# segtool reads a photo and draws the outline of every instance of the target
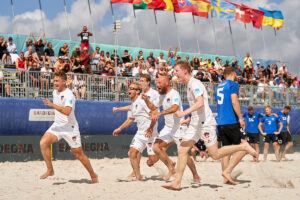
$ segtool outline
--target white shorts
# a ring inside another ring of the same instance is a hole
[[[150,155],[155,155],[155,154],[152,148],[154,143],[154,137],[148,139],[147,137],[147,139],[143,136],[141,136],[137,134],[136,134],[132,140],[130,146],[131,147],[137,150],[141,153],[143,152],[146,147],[147,149],[147,154]]]
[[[175,129],[175,130],[169,127],[167,127],[165,126],[160,132],[158,137],[156,139],[162,140],[163,141],[167,143],[168,144],[174,141],[174,139],[173,139],[175,135],[175,134],[178,129]]]
[[[52,124],[52,126],[45,132],[48,132],[54,135],[59,139],[57,140],[63,139],[66,141],[71,148],[77,148],[81,147],[81,139],[78,125],[72,125],[58,126],[54,124]]]
[[[188,128],[185,133],[184,137],[182,137],[186,140],[192,140],[196,142],[198,142],[199,139],[202,139],[207,147],[214,145],[217,142],[216,127],[215,125],[202,125],[202,123],[197,120],[194,120],[192,119]]]

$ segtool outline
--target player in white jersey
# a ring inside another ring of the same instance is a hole
[[[150,87],[151,82],[151,78],[150,75],[146,74],[142,74],[140,77],[140,82],[142,86],[142,90],[143,92],[149,99],[154,105],[158,105],[159,100],[159,96],[158,92]],[[149,143],[147,146],[147,152],[148,156],[147,165],[149,166],[153,166],[156,161],[157,163],[158,158],[157,157],[153,151],[152,147],[154,145]],[[122,107],[114,107],[112,112],[127,111],[130,116],[130,105]],[[157,124],[154,128],[154,131],[157,131]],[[128,176],[134,176],[134,172],[133,172]],[[141,159],[141,155],[142,154],[138,155],[139,160]]]
[[[75,97],[70,89],[69,90],[66,86],[67,75],[63,72],[58,72],[54,74],[54,84],[53,99],[53,103],[48,99],[44,99],[44,104],[55,109],[55,118],[54,122],[50,128],[46,132],[41,139],[40,144],[41,152],[46,163],[47,169],[46,173],[39,178],[44,179],[49,176],[53,176],[54,172],[51,159],[51,154],[49,146],[60,139],[64,139],[68,143],[71,148],[72,152],[77,159],[80,160],[89,173],[91,177],[93,183],[98,183],[98,175],[94,172],[89,160],[83,152],[81,145],[81,140],[80,136],[79,127],[74,113],[75,109]]]
[[[130,109],[131,111],[127,120],[119,127],[113,131],[113,135],[116,136],[125,128],[131,124],[136,120],[138,129],[138,130],[133,139],[130,145],[129,155],[131,163],[137,181],[143,181],[140,172],[140,160],[139,156],[147,146],[149,144],[153,144],[154,138],[157,134],[157,131],[153,129],[157,121],[149,119],[150,111],[145,102],[140,95],[142,88],[140,83],[135,82],[130,85],[128,93],[133,102]]]
[[[178,150],[181,141],[185,132],[180,129],[180,122],[184,119],[177,117],[174,113],[177,111],[183,111],[182,102],[179,93],[175,90],[170,87],[170,79],[168,75],[163,76],[159,76],[157,80],[157,89],[160,95],[158,107],[152,104],[148,99],[146,95],[142,95],[142,97],[145,101],[147,105],[152,111],[151,118],[157,121],[160,116],[164,116],[165,122],[165,126],[160,132],[158,137],[156,138],[153,149],[156,154],[161,161],[169,168],[169,174],[163,179],[168,180],[175,173],[175,169],[174,164],[168,156],[166,152],[167,147],[173,143],[174,141],[177,146]],[[200,178],[196,170],[195,164],[192,159],[188,155],[188,165],[192,171],[194,182],[200,182]],[[160,112],[156,109],[162,106],[163,110]]]
[[[216,143],[217,142],[216,129],[216,122],[213,116],[210,108],[208,102],[208,95],[206,90],[204,86],[200,81],[196,79],[191,76],[191,69],[190,65],[186,62],[180,61],[175,65],[174,72],[177,77],[179,81],[185,83],[187,86],[187,96],[189,103],[190,107],[183,111],[177,111],[176,114],[179,118],[183,117],[191,113],[192,115],[190,124],[187,130],[179,148],[178,153],[178,159],[176,171],[176,176],[175,180],[168,184],[161,186],[167,189],[177,190],[181,190],[181,182],[182,178],[187,162],[188,152],[191,148],[195,142],[197,142],[200,138],[204,141],[207,148],[209,154],[213,159],[217,160],[227,155],[229,155],[238,151],[246,151],[253,156],[257,156],[256,152],[248,143],[244,143],[239,145],[232,145],[223,147],[219,149]]]

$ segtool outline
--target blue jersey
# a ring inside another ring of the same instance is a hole
[[[263,123],[265,123],[265,132],[268,134],[274,134],[275,131],[276,133],[277,129],[277,123],[279,123],[279,119],[273,115],[269,116],[264,116],[261,121]]]
[[[225,81],[218,85],[218,86],[215,91],[215,99],[217,103],[218,121],[218,125],[236,124],[238,121],[237,115],[235,113],[232,104],[231,98],[231,94],[239,94],[239,84],[230,80],[225,80]]]
[[[247,111],[243,116],[245,119],[246,117],[246,132],[249,133],[259,133],[258,124],[259,126],[260,118],[264,117],[263,116],[261,113],[256,112],[255,111],[253,115],[250,115]]]
[[[277,114],[279,119],[282,123],[283,124],[283,128],[282,128],[281,132],[288,132],[287,126],[288,122],[288,118],[289,116],[284,114],[280,111],[275,114]],[[279,122],[277,125],[277,126],[279,130],[280,125]]]

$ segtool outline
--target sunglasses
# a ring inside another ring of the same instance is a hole
[[[129,87],[129,90],[138,90],[139,92],[140,89],[132,87]]]

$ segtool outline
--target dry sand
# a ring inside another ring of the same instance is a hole
[[[147,158],[142,158],[141,167],[141,171],[145,178],[145,182],[134,182],[118,181],[118,179],[124,180],[131,171],[129,163],[129,159],[92,159],[91,162],[96,172],[98,173],[100,182],[99,184],[91,184],[90,179],[88,174],[79,161],[65,161],[59,160],[54,162],[55,175],[45,180],[40,180],[39,177],[45,170],[45,165],[43,161],[20,162],[10,162],[0,163],[0,200],[13,200],[17,199],[28,200],[58,199],[75,200],[102,199],[106,200],[135,199],[151,200],[162,199],[193,199],[212,200],[219,199],[236,200],[252,199],[283,200],[300,200],[300,153],[286,155],[293,161],[274,162],[274,155],[269,155],[269,161],[265,163],[253,163],[250,156],[246,156],[243,161],[236,168],[234,172],[236,174],[242,171],[242,173],[237,179],[238,185],[235,186],[223,184],[221,174],[221,167],[219,162],[209,160],[206,162],[197,162],[196,165],[201,178],[201,184],[191,184],[192,176],[187,167],[183,178],[182,191],[170,191],[165,189],[160,186],[166,182],[159,176],[167,172],[166,168],[161,162],[150,168],[145,163]],[[171,158],[176,161],[176,156]]]

